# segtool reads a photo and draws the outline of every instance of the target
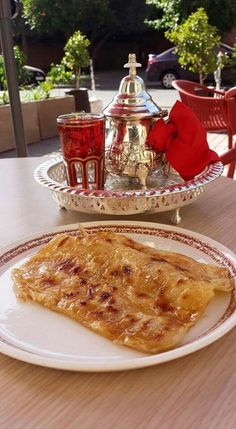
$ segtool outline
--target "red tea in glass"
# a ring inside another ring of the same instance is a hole
[[[62,115],[57,118],[57,125],[59,133],[63,160],[66,168],[67,180],[69,185],[75,187],[80,187],[86,189],[102,189],[104,180],[104,152],[105,130],[105,120],[103,115],[88,113],[71,113],[73,114]]]

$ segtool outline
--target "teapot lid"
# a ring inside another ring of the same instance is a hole
[[[129,54],[128,61],[124,66],[124,68],[129,68],[129,75],[125,76],[121,81],[118,93],[114,97],[111,103],[105,108],[103,113],[107,116],[116,117],[125,117],[123,118],[132,117],[139,118],[153,116],[165,116],[166,112],[156,105],[149,94],[146,90],[144,82],[142,78],[136,75],[136,68],[142,66],[141,64],[136,62],[136,54]]]

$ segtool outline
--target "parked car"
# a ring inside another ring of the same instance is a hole
[[[24,68],[27,72],[27,84],[35,84],[43,81],[46,79],[46,75],[44,71],[38,68],[31,66],[25,65]]]
[[[22,67],[25,69],[25,73],[23,73],[19,79],[19,84],[22,85],[34,85],[45,80],[46,79],[46,75],[44,71],[38,68],[26,65]],[[0,91],[4,89],[4,85],[0,82]]]
[[[178,56],[175,52],[175,46],[157,55],[155,54],[149,54],[147,67],[146,72],[146,80],[149,82],[159,81],[164,88],[168,89],[172,88],[172,81],[176,79],[182,79],[194,81],[199,81],[199,77],[198,75],[183,68],[178,62]],[[231,83],[236,82],[236,64],[228,64],[223,68],[222,73],[222,82],[227,83]],[[232,48],[229,46],[221,43],[218,52],[221,51],[225,53],[231,58],[232,56]],[[212,74],[207,77],[206,81],[210,81],[214,82],[214,77]]]

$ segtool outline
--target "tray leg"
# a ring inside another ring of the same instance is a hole
[[[180,208],[176,208],[178,209],[175,209],[174,213],[171,218],[171,222],[176,225],[180,224],[181,220],[180,212]]]
[[[67,210],[67,208],[60,204],[58,204],[59,209],[62,210]]]

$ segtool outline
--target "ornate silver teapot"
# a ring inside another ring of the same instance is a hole
[[[163,110],[154,103],[150,95],[146,90],[142,78],[136,75],[136,68],[142,65],[136,62],[136,54],[129,54],[128,63],[123,66],[129,69],[129,75],[123,78],[120,84],[119,92],[115,96],[110,104],[103,110],[106,117],[106,134],[105,157],[105,167],[107,174],[111,173],[120,176],[126,176],[139,179],[142,188],[145,188],[148,175],[161,167],[162,161],[162,154],[154,151],[149,148],[146,143],[148,134],[154,122],[161,117],[168,116],[167,110]]]

